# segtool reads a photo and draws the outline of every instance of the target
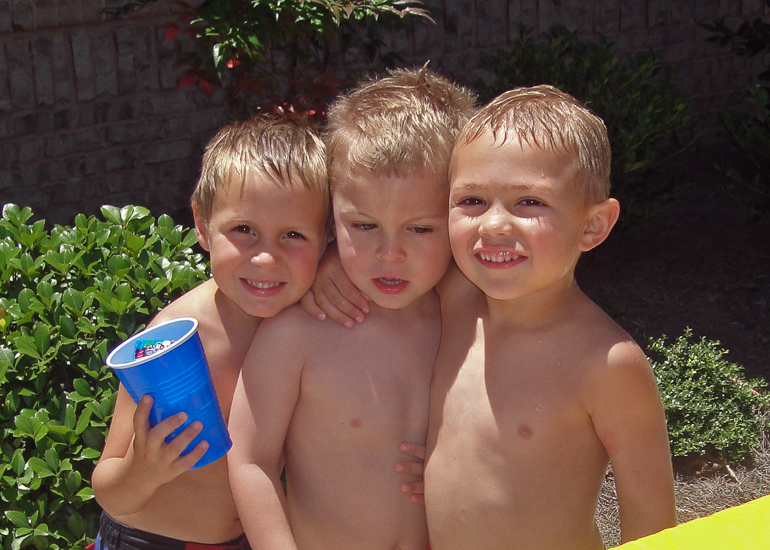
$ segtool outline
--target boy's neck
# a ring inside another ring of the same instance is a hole
[[[397,309],[391,309],[380,306],[374,302],[370,302],[370,311],[367,317],[373,316],[385,320],[390,320],[396,322],[403,322],[440,312],[440,306],[437,293],[433,289],[421,296],[405,307]]]
[[[514,329],[518,331],[527,330],[536,330],[548,327],[565,320],[576,305],[582,302],[585,296],[579,288],[573,275],[562,284],[547,289],[543,289],[536,293],[510,300],[498,300],[487,296],[486,299],[490,323],[501,328]]]
[[[254,331],[258,327],[262,320],[262,318],[249,315],[236,303],[226,296],[222,291],[217,288],[214,294],[214,305],[221,319],[228,324],[232,323],[247,329],[253,326]]]

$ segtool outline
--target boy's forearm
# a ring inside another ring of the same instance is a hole
[[[625,512],[622,505],[620,510],[621,536],[621,544],[638,539],[661,531],[677,525],[675,505],[671,504],[665,503],[658,507],[653,503],[649,503],[642,507],[638,507],[634,510],[629,510],[627,505]]]
[[[95,497],[100,506],[108,513],[113,516],[129,515],[141,511],[153,497],[159,487],[147,479],[132,472],[127,458],[108,458],[100,462],[95,469],[92,478],[92,485]]]
[[[243,527],[252,548],[263,550],[298,550],[292,533],[288,518],[286,499],[280,479],[280,472],[268,474],[256,464],[231,467],[231,483],[236,504]]]
[[[670,466],[670,456],[665,452],[656,453],[651,447],[646,471],[639,465],[630,480],[626,471],[622,470],[616,473],[616,484],[619,506],[621,530],[621,542],[623,543],[641,538],[675,526],[677,522],[673,475]],[[660,457],[654,456],[660,453]]]

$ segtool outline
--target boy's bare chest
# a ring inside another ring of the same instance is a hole
[[[330,418],[336,419],[338,423],[362,428],[390,422],[396,417],[422,416],[426,422],[431,374],[438,346],[439,330],[425,330],[418,334],[408,331],[383,332],[374,330],[362,331],[356,334],[351,331],[315,355],[303,370],[299,405],[318,412],[323,411]]]
[[[451,333],[443,340],[436,366],[432,397],[432,406],[441,408],[441,426],[449,433],[466,434],[466,444],[506,453],[549,451],[554,444],[570,441],[580,444],[581,439],[594,439],[590,418],[581,397],[581,383],[569,350],[543,342],[529,342],[514,338],[507,340],[489,338],[480,324],[473,330],[474,338],[452,337]]]

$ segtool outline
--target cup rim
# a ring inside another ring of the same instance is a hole
[[[150,326],[128,338],[112,350],[106,359],[106,365],[114,369],[124,369],[134,367],[155,359],[176,348],[197,333],[198,323],[197,319],[190,317],[180,317]],[[133,360],[125,363],[113,363],[114,356],[124,349],[129,344],[133,346],[134,341],[139,339],[146,334],[156,330],[161,327],[182,321],[187,321],[192,322],[192,326],[183,337],[175,341],[175,345],[152,354],[152,355]]]

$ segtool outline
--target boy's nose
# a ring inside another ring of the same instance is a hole
[[[385,238],[380,244],[376,252],[377,259],[389,262],[399,262],[405,260],[406,254],[403,247],[398,238]]]
[[[479,231],[481,235],[493,236],[506,235],[510,234],[513,228],[508,214],[505,209],[499,206],[494,206],[484,213],[480,220]]]
[[[275,254],[271,250],[263,249],[256,252],[252,255],[251,262],[254,266],[265,267],[273,265],[277,263],[277,259]]]

